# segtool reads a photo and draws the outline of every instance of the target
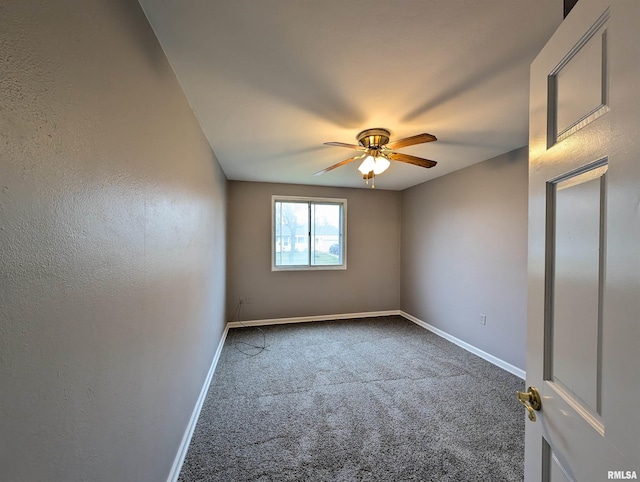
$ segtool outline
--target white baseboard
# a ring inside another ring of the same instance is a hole
[[[522,379],[526,379],[526,373],[525,371],[498,358],[443,331],[401,310],[399,314],[418,325],[451,342],[503,369]]]
[[[230,327],[226,325],[206,378],[186,429],[167,480],[167,482],[177,482],[185,458],[204,402],[211,383],[212,378],[219,359],[225,341]]]
[[[373,317],[399,315],[402,313],[398,310],[390,310],[388,311],[364,312],[354,313],[336,314],[299,317],[268,319],[239,321],[231,321],[227,323],[227,328],[236,328],[245,326],[259,326],[283,324],[333,320],[342,319],[353,319]]]

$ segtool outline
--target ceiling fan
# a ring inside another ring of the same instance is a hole
[[[360,159],[365,159],[358,168],[366,182],[385,171],[389,166],[391,160],[403,162],[426,168],[430,168],[436,165],[435,161],[397,152],[394,150],[413,145],[430,142],[438,140],[434,135],[424,133],[390,142],[389,143],[390,131],[383,128],[372,128],[360,132],[356,137],[358,145],[349,144],[338,142],[328,142],[323,144],[332,146],[343,147],[360,151],[360,155],[347,159],[315,173],[314,175],[319,175]],[[372,182],[372,188],[375,187]]]

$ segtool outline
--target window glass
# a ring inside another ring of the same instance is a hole
[[[346,199],[298,198],[273,196],[273,206],[272,269],[346,269]]]
[[[323,204],[315,203],[311,205],[312,218],[312,230],[314,242],[312,248],[312,265],[342,265],[341,207],[341,204]]]

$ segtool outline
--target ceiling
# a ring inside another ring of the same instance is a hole
[[[529,64],[562,20],[563,0],[139,0],[228,179],[366,188],[355,162],[317,177],[312,174],[356,154],[352,150],[322,145],[329,140],[356,144],[356,134],[365,128],[384,127],[391,131],[391,140],[426,132],[439,137],[437,142],[404,148],[401,152],[439,161],[432,170],[396,162],[375,180],[377,189],[401,190],[528,144]]]

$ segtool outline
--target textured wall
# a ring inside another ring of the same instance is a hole
[[[223,330],[224,313],[226,181],[162,51],[137,2],[124,0],[0,1],[0,478],[4,481],[165,481]]]
[[[231,320],[235,321],[234,313],[240,296],[248,296],[252,304],[243,306],[241,316],[245,320],[362,312],[399,309],[400,238],[400,193],[393,191],[317,187],[285,184],[229,182],[227,312]],[[273,194],[281,195],[347,198],[347,270],[271,272],[271,198]]]
[[[521,369],[525,368],[527,269],[527,148],[522,148],[436,179],[402,192],[402,238],[401,309],[406,312]],[[487,324],[483,326],[479,322],[480,313],[487,315]]]

